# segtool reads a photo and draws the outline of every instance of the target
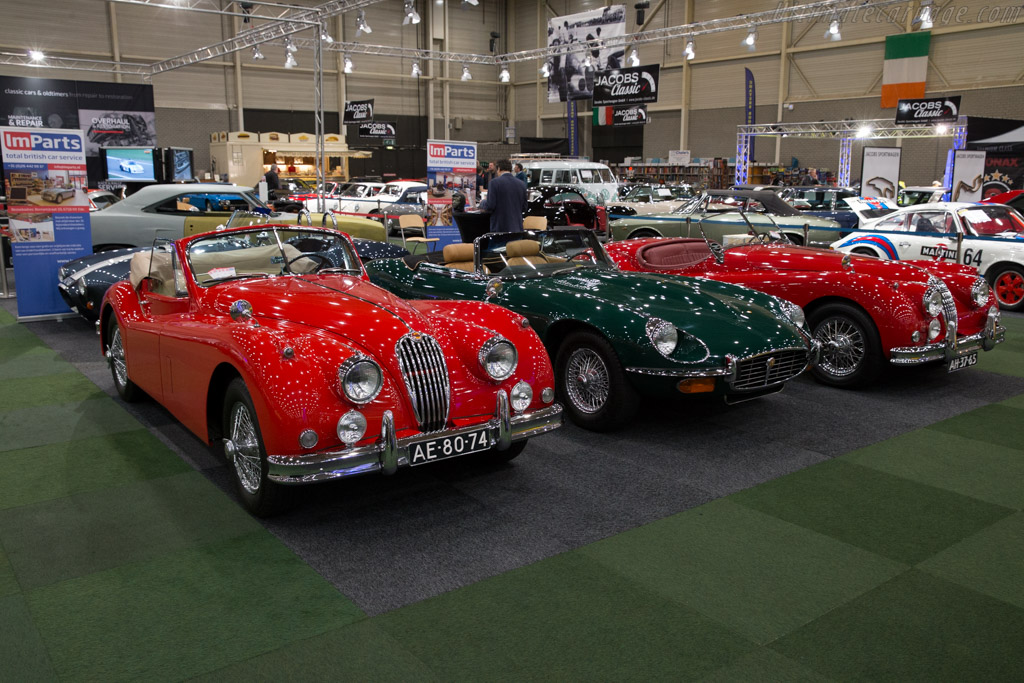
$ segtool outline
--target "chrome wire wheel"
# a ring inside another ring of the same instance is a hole
[[[128,378],[123,345],[119,328],[115,326],[111,334],[111,338],[109,344],[109,358],[114,377],[119,389],[123,390],[127,384]]]
[[[847,318],[833,317],[823,322],[816,331],[815,336],[822,344],[821,359],[819,365],[825,372],[836,377],[846,377],[856,372],[863,362],[867,352],[865,339],[862,330]]]
[[[610,378],[608,368],[599,354],[590,348],[577,348],[571,353],[566,366],[565,388],[569,399],[577,409],[584,413],[593,414],[600,410],[607,402],[610,394]]]
[[[230,416],[230,439],[234,446],[234,452],[233,461],[238,480],[245,491],[251,494],[257,493],[261,485],[262,471],[259,440],[252,415],[245,404],[238,402],[232,406]]]

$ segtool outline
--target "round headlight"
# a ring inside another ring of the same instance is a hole
[[[804,327],[806,323],[806,318],[803,309],[798,305],[785,299],[781,300],[783,310],[788,318],[798,327]]]
[[[339,419],[337,425],[337,434],[339,439],[347,445],[351,445],[362,439],[366,431],[367,426],[367,422],[365,418],[360,412],[354,410],[348,412]]]
[[[932,319],[929,324],[928,329],[928,336],[930,342],[935,339],[941,334],[941,324],[938,319]]]
[[[938,316],[942,311],[942,298],[940,292],[934,289],[929,289],[925,294],[923,301],[923,304],[926,312],[929,316],[934,317]]]
[[[984,278],[978,277],[972,288],[971,294],[974,305],[978,307],[982,307],[988,302],[990,295],[990,286]]]
[[[512,343],[500,337],[493,337],[483,344],[479,352],[478,359],[488,376],[495,380],[504,380],[511,376],[517,365],[517,352]]]
[[[513,388],[511,394],[511,406],[516,413],[520,413],[528,408],[532,401],[533,395],[532,389],[528,383],[524,381],[519,381]]]
[[[660,354],[667,357],[671,355],[677,347],[679,335],[675,326],[659,318],[651,318],[646,325],[647,336]]]
[[[352,402],[358,404],[364,404],[374,399],[382,389],[382,373],[380,368],[373,360],[358,354],[344,361],[338,370],[338,378],[343,394]]]

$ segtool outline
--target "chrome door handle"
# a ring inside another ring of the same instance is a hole
[[[908,242],[900,242],[899,241],[898,246],[902,248],[907,248],[911,246],[912,245]]]

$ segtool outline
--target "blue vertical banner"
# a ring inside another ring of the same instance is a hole
[[[470,207],[476,204],[477,143],[439,140],[427,140],[427,203],[428,209],[425,221],[425,237],[439,239],[437,249],[463,241],[454,222],[452,200],[453,193],[457,192],[466,197],[466,206]]]
[[[567,103],[567,135],[569,143],[569,156],[579,156],[579,140],[578,117],[578,110],[576,100],[569,100]]]
[[[745,100],[744,125],[752,125],[756,123],[756,92],[754,76],[749,68],[745,68],[745,83],[744,90]],[[749,154],[748,158],[750,162],[754,162],[756,158],[754,153],[754,149],[756,137],[752,135],[749,139]]]
[[[86,148],[82,130],[0,127],[0,152],[2,156],[17,293],[18,319],[25,320],[63,317],[69,313],[69,308],[60,295],[57,285],[57,273],[59,266],[92,252],[92,245],[87,187]]]

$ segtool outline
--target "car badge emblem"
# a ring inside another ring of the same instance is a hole
[[[776,363],[776,359],[774,357],[770,357],[767,361],[766,366],[767,364],[767,369],[769,370],[773,369]]]
[[[420,332],[416,331],[415,331],[411,333],[411,336],[414,341],[420,341],[423,335]]]

